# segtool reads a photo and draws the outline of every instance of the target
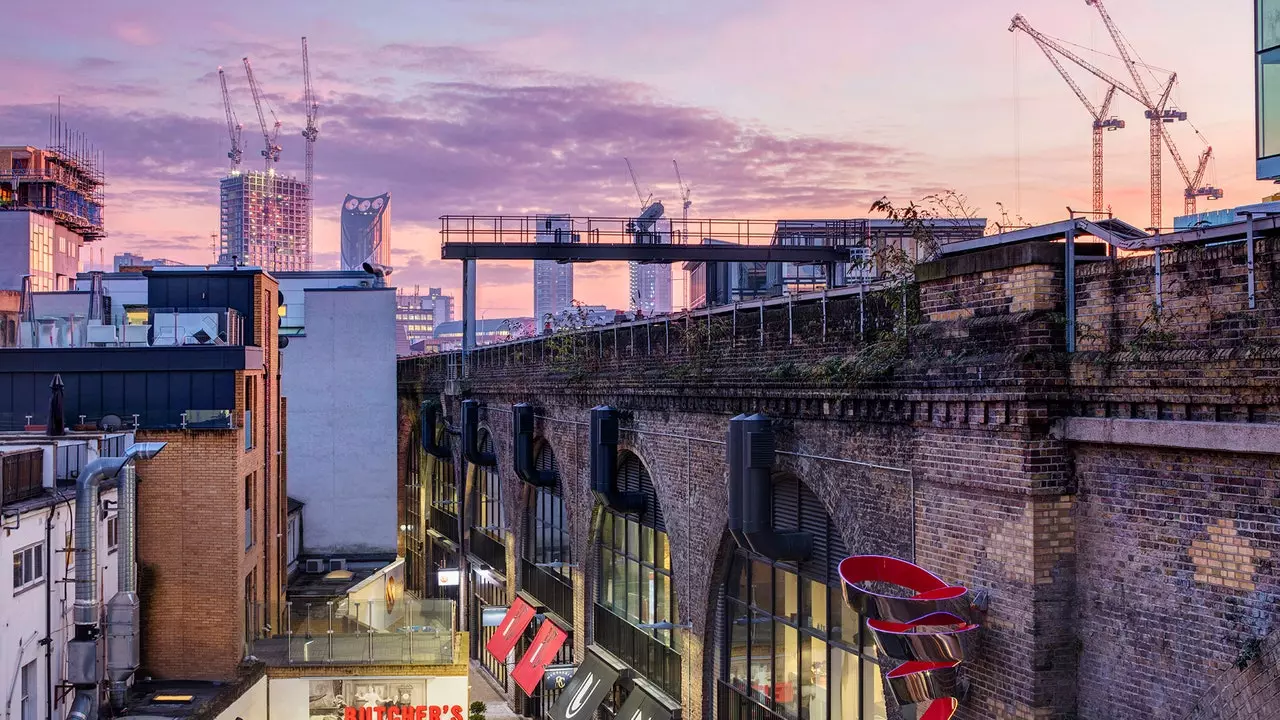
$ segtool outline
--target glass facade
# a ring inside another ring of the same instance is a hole
[[[496,466],[481,467],[473,466],[476,473],[475,482],[476,498],[474,527],[500,542],[504,542],[505,512],[503,508],[500,477]],[[486,432],[482,432],[480,442],[483,451],[493,453],[492,437]]]
[[[569,527],[564,500],[561,493],[557,467],[550,449],[544,446],[537,458],[536,469],[557,472],[556,486],[532,488],[532,496],[530,500],[526,525],[528,536],[525,546],[526,559],[538,564],[571,563]],[[563,566],[545,569],[562,576],[568,581],[571,574],[571,568]]]
[[[1255,40],[1256,74],[1257,178],[1261,180],[1280,178],[1280,0],[1255,0],[1256,36]]]
[[[724,703],[742,709],[744,698],[778,716],[798,720],[884,720],[888,717],[874,643],[862,620],[843,600],[838,578],[825,582],[800,575],[788,565],[774,563],[740,549],[735,552],[726,587],[721,673],[732,701]]]

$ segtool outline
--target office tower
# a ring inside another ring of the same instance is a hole
[[[219,264],[234,264],[260,267],[270,272],[283,271],[300,271],[312,269],[312,247],[308,227],[308,191],[305,183],[295,178],[264,171],[234,171],[221,180],[221,215]]]
[[[431,310],[436,323],[453,321],[454,303],[454,297],[442,294],[442,288],[429,288],[428,296],[420,296],[420,307],[425,310]]]
[[[670,264],[643,264],[636,262],[630,262],[630,305],[633,310],[638,310],[647,316],[672,312],[672,272]]]
[[[536,323],[542,323],[549,315],[553,316],[572,307],[573,299],[573,265],[566,263],[562,264],[552,260],[542,261],[534,261],[534,315]],[[580,237],[572,232],[572,222],[569,215],[537,215],[536,242],[577,242]]]
[[[364,198],[348,194],[343,202],[341,216],[341,270],[361,270],[365,261],[390,267],[391,257],[390,236],[391,228],[390,205],[390,193],[385,193],[376,197]]]

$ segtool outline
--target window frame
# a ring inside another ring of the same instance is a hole
[[[117,552],[119,544],[119,515],[115,514],[107,518],[105,522],[106,545],[108,554]]]
[[[14,596],[41,585],[46,581],[48,570],[45,562],[44,541],[39,541],[13,551],[15,576],[13,586],[13,592]],[[32,572],[31,579],[27,580],[25,570],[29,562],[38,570]],[[23,579],[20,581],[17,576],[18,572],[22,574]]]
[[[563,493],[560,476],[553,450],[544,442],[535,458],[535,469],[555,473],[555,482],[549,487],[531,487],[530,499],[526,506],[524,554],[525,559],[534,564],[563,563],[560,567],[542,569],[558,574],[569,583],[573,570],[569,566],[573,558],[571,530],[568,518],[568,508]],[[558,543],[552,541],[559,537]]]

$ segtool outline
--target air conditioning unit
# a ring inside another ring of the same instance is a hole
[[[342,570],[346,570],[346,560],[341,558],[329,559],[329,571]]]
[[[311,574],[320,574],[326,572],[325,567],[325,561],[321,559],[308,559],[305,563],[305,572]]]

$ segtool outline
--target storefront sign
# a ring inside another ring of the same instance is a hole
[[[509,609],[493,636],[485,646],[487,651],[498,659],[505,659],[514,647],[520,636],[536,615],[536,610],[521,598],[517,597]]]
[[[440,569],[437,574],[437,581],[438,585],[443,587],[448,586],[458,586],[460,583],[460,573],[458,569]]]
[[[557,665],[549,665],[545,667],[542,682],[544,690],[551,691],[556,691],[564,689],[572,678],[576,670],[577,666],[570,664],[561,664]]]
[[[619,720],[670,720],[674,714],[638,686],[627,698],[614,716]]]
[[[553,660],[567,639],[567,633],[550,620],[544,620],[537,633],[529,649],[513,670],[512,676],[520,687],[530,696],[534,693],[548,663]]]
[[[269,716],[286,720],[308,718],[312,720],[465,720],[468,703],[467,677],[463,676],[429,677],[362,677],[311,679],[269,679]]]
[[[346,706],[343,710],[343,720],[463,720],[463,710],[461,706],[401,706],[389,705],[391,706],[359,707]]]
[[[588,653],[585,659],[559,696],[549,713],[550,720],[589,720],[594,717],[597,708],[612,689],[619,676],[618,672],[593,654]]]

